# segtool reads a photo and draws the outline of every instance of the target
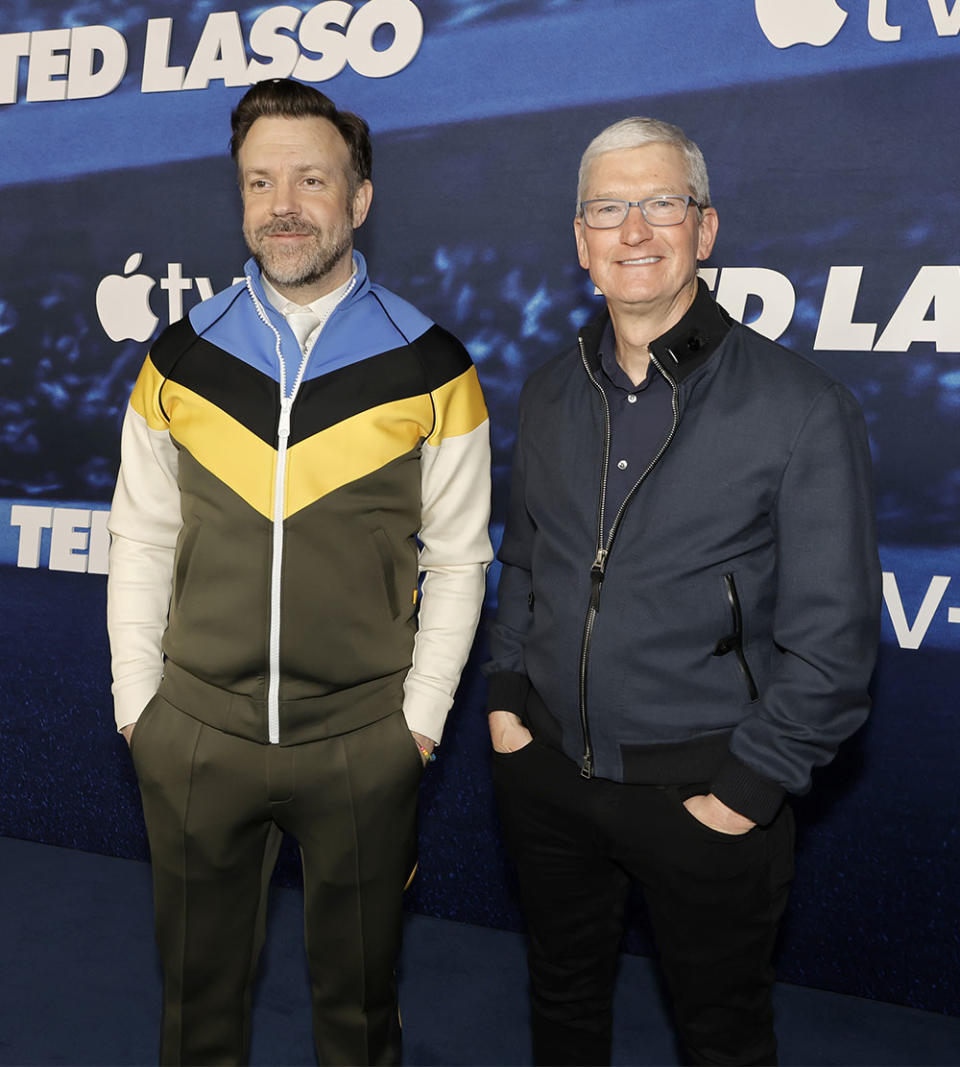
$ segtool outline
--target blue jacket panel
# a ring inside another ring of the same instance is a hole
[[[369,280],[365,259],[360,252],[353,251],[356,268],[355,284],[332,313],[323,330],[323,344],[306,367],[305,381],[407,344],[422,336],[434,323],[401,297]],[[288,374],[294,374],[302,358],[298,343],[284,316],[267,300],[258,266],[251,258],[244,266],[246,278],[193,307],[188,317],[195,332],[275,380],[279,379],[280,367],[276,347],[278,334]],[[277,331],[263,328],[266,321]]]

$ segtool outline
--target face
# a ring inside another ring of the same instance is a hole
[[[261,117],[253,123],[239,151],[238,164],[243,203],[243,233],[248,246],[266,278],[286,297],[302,305],[331,291],[350,278],[353,231],[366,217],[372,196],[372,185],[366,180],[352,193],[349,149],[335,125],[323,118]]]
[[[613,314],[624,311],[652,317],[662,332],[676,323],[687,310],[696,293],[697,262],[710,256],[717,230],[717,211],[707,207],[702,216],[692,204],[682,225],[666,227],[649,226],[638,207],[632,207],[622,225],[614,229],[602,230],[588,228],[580,217],[574,220],[579,260],[607,300]],[[583,199],[610,198],[634,201],[661,194],[692,195],[681,150],[670,144],[654,143],[635,148],[610,151],[599,155],[589,168]]]

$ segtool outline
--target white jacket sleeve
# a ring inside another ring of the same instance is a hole
[[[412,664],[405,681],[403,709],[409,728],[439,742],[475,633],[484,596],[486,570],[493,557],[488,532],[490,509],[490,461],[489,424],[474,367],[434,393],[438,421],[421,452],[421,539],[420,569],[424,576]]]
[[[161,414],[149,402],[149,382],[155,373],[148,359],[139,378],[124,420],[121,443],[121,466],[108,523],[111,539],[107,595],[107,620],[111,651],[115,713],[118,730],[135,722],[158,688],[163,668],[161,640],[166,627],[170,601],[175,547],[182,522],[177,478],[178,456]]]

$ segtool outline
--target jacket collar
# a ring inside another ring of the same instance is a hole
[[[713,298],[703,280],[698,278],[698,288],[693,304],[679,321],[670,329],[650,343],[649,348],[659,364],[678,383],[708,360],[726,336],[734,321]],[[596,369],[600,344],[610,313],[605,310],[581,330],[580,336],[590,365]]]
[[[345,298],[345,302],[349,302],[369,289],[370,285],[365,258],[355,248],[352,253],[356,271],[355,283]],[[269,311],[273,306],[265,293],[261,271],[255,260],[251,257],[244,265],[244,271],[254,293],[263,307]]]

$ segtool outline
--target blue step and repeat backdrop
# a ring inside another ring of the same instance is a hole
[[[853,389],[866,411],[874,450],[884,573],[883,638],[872,719],[799,802],[799,876],[777,959],[784,980],[960,1015],[958,800],[960,577],[957,524],[960,513],[960,117],[960,1],[948,0],[343,0],[229,7],[231,0],[3,0],[0,35],[0,834],[126,857],[147,856],[135,783],[122,740],[113,731],[104,618],[108,509],[127,394],[152,336],[241,272],[240,204],[227,148],[229,111],[251,80],[294,74],[368,118],[375,136],[374,208],[358,239],[376,277],[462,337],[478,366],[494,421],[495,539],[499,540],[519,387],[528,372],[569,342],[598,300],[576,263],[571,226],[578,155],[603,125],[630,114],[650,114],[682,125],[705,149],[721,223],[715,254],[703,274],[729,312],[824,365]],[[421,869],[408,904],[415,911],[491,926],[519,928],[518,908],[491,804],[483,706],[481,633],[439,759],[424,783]],[[639,909],[626,938],[630,951],[650,950]],[[285,850],[277,880],[297,882],[296,855]],[[517,199],[528,204],[526,227],[515,225]]]

